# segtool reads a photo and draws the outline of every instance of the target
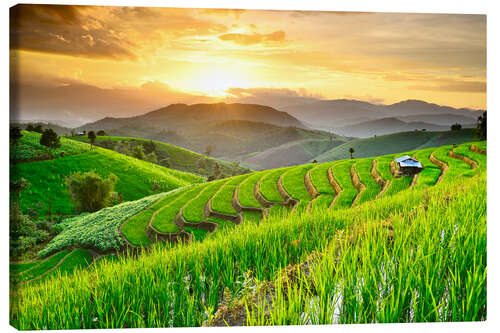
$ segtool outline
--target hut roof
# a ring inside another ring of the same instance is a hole
[[[422,164],[417,160],[407,155],[405,155],[405,156],[397,158],[394,160],[398,163],[400,167],[410,167],[423,168]]]

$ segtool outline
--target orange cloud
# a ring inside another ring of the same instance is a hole
[[[280,43],[285,41],[285,37],[286,35],[284,31],[279,30],[269,34],[260,34],[256,33],[252,34],[231,33],[220,35],[219,38],[224,41],[230,41],[238,44],[247,46],[248,45],[258,44],[275,43]]]

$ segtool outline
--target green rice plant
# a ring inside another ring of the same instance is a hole
[[[119,225],[132,216],[145,209],[164,196],[165,192],[157,195],[150,196],[136,201],[126,202],[116,206],[105,208],[97,212],[90,214],[85,214],[79,218],[72,219],[71,226],[66,228],[53,239],[49,243],[44,249],[39,252],[39,256],[45,256],[53,252],[72,246],[92,247],[104,251],[113,249],[118,250],[124,244],[118,230]]]
[[[452,146],[444,146],[437,148],[434,152],[434,156],[439,160],[447,164],[448,168],[443,177],[443,181],[446,180],[446,181],[451,180],[461,175],[468,176],[466,175],[471,175],[474,173],[470,173],[471,169],[470,165],[461,160],[448,156],[449,151],[454,148]]]
[[[319,164],[311,169],[310,173],[311,181],[319,194],[323,194],[336,195],[336,193],[334,189],[331,185],[328,179],[328,171],[331,166],[338,162],[328,162]]]
[[[484,320],[486,316],[486,174],[481,172],[478,176],[444,182],[433,187],[403,191],[399,195],[372,200],[348,209],[323,210],[283,217],[270,217],[258,225],[244,223],[228,233],[214,233],[201,242],[158,245],[141,254],[102,264],[69,276],[63,276],[22,286],[11,303],[10,323],[20,329],[37,329],[199,326],[214,314],[225,290],[233,297],[240,295],[249,281],[273,281],[284,267],[304,262],[312,251],[323,251],[337,272],[314,270],[320,296],[317,301],[309,297],[307,288],[294,287],[287,300],[272,317],[275,322],[298,318],[295,297],[311,300],[311,304],[338,304],[340,311],[325,310],[314,311],[315,305],[301,309],[307,319],[328,322],[329,313],[337,314],[335,322],[370,322],[452,320]],[[331,257],[327,249],[334,238],[342,235],[342,230],[356,230],[354,223],[377,225],[389,221],[394,229],[391,242],[389,230],[372,228],[350,239],[360,240],[340,248],[341,257]]]
[[[356,233],[356,237],[340,237],[336,248],[324,248],[319,261],[313,261],[308,280],[300,277],[300,270],[295,282],[287,282],[288,293],[281,292],[282,283],[275,283],[277,289],[271,299],[264,300],[269,306],[247,302],[247,324],[255,325],[302,324],[332,324],[472,321],[486,320],[486,182],[484,175],[480,180],[463,187],[457,181],[454,186],[440,186],[439,193],[419,190],[419,197],[430,197],[425,207],[405,207],[391,219],[390,229],[382,226],[387,222],[386,217],[377,217],[363,223],[363,228],[352,226],[344,234]],[[446,197],[449,201],[443,200],[445,193],[454,193],[453,198]],[[284,281],[283,277],[278,272],[276,281]],[[380,200],[390,204],[392,199]],[[417,212],[412,217],[408,211]]]
[[[317,210],[328,209],[331,205],[334,199],[335,199],[335,195],[327,194],[321,194],[311,202],[311,210]]]
[[[277,219],[284,218],[290,214],[292,210],[291,206],[287,206],[276,204],[274,205],[268,209],[268,219]]]
[[[208,231],[204,230],[190,227],[186,227],[185,230],[185,231],[190,233],[193,235],[193,239],[196,241],[202,241],[211,233]]]
[[[354,167],[359,177],[360,181],[365,187],[365,188],[361,193],[357,202],[357,204],[370,200],[375,199],[380,192],[381,188],[375,181],[371,174],[372,164],[372,159],[369,158],[367,159],[356,160]]]
[[[230,215],[236,215],[237,212],[232,205],[232,200],[236,186],[249,176],[249,174],[239,175],[240,176],[231,177],[217,192],[213,197],[212,202],[212,209],[217,212]]]
[[[470,150],[470,148],[473,144],[477,146],[479,146],[479,142],[475,142],[473,143],[467,143],[459,145],[455,148],[454,147],[454,152],[457,154],[464,156],[474,161],[478,164],[478,167],[484,170],[486,169],[487,165],[487,159],[486,155],[481,154]]]
[[[441,170],[440,167],[436,165],[429,160],[429,157],[436,148],[429,148],[427,149],[419,150],[415,152],[415,156],[417,160],[421,163],[424,169],[418,174],[418,178],[415,187],[430,186],[435,185],[441,174]]]
[[[218,225],[216,232],[220,232],[219,233],[223,230],[228,229],[232,229],[237,226],[236,225],[234,222],[218,218],[212,217],[210,217],[206,220],[209,222],[217,223]]]
[[[284,201],[283,197],[280,194],[277,189],[277,185],[279,177],[288,169],[286,168],[282,168],[271,171],[263,176],[260,181],[260,192],[265,199],[272,202],[279,202],[283,203]]]
[[[391,161],[398,157],[403,156],[408,154],[406,153],[401,153],[396,155],[387,155],[376,158],[377,162],[376,170],[381,176],[384,180],[388,181],[389,179],[390,183],[387,189],[383,195],[385,196],[389,196],[399,192],[409,187],[412,181],[412,176],[402,176],[398,178],[393,178],[390,167]]]
[[[312,198],[306,187],[304,182],[305,176],[308,171],[313,168],[314,164],[307,164],[290,168],[283,174],[282,179],[282,184],[284,189],[293,199],[298,200],[307,204]]]
[[[77,172],[87,172],[93,170],[102,177],[107,178],[112,173],[119,177],[114,190],[120,194],[124,201],[136,200],[145,196],[167,191],[192,184],[201,182],[205,180],[200,176],[169,169],[158,165],[120,154],[103,148],[95,147],[93,151],[52,160],[17,164],[11,167],[11,179],[25,178],[29,182],[30,186],[20,194],[21,209],[26,212],[31,208],[36,208],[43,218],[49,211],[53,214],[68,215],[76,214],[65,182],[66,177]]]
[[[193,223],[201,223],[205,218],[205,207],[210,199],[212,198],[219,189],[227,180],[223,180],[217,181],[210,183],[201,190],[201,192],[187,203],[183,208],[183,215],[186,221]]]
[[[43,276],[43,279],[50,278],[56,275],[69,274],[73,273],[77,270],[86,268],[92,263],[93,259],[92,255],[88,251],[84,249],[75,249],[70,253],[66,256],[63,259],[56,268]]]
[[[179,231],[179,228],[174,221],[175,217],[183,206],[194,196],[206,185],[195,185],[186,189],[179,194],[176,198],[160,208],[156,213],[155,217],[152,221],[152,226],[160,232],[165,233],[174,233]]]
[[[9,268],[9,272],[12,276],[13,275],[19,274],[39,264],[41,262],[38,260],[35,260],[26,262],[18,263],[10,263]]]
[[[256,172],[253,173],[243,181],[240,183],[238,193],[238,199],[241,205],[245,207],[249,207],[262,208],[262,205],[257,200],[254,195],[254,189],[257,182],[265,175],[269,172]]]
[[[243,223],[255,223],[259,224],[262,219],[262,213],[253,211],[244,211],[242,212],[243,218]]]
[[[486,140],[484,141],[479,141],[473,143],[477,146],[477,147],[486,151],[487,149],[487,142]]]
[[[350,207],[352,204],[358,192],[352,183],[350,170],[351,166],[355,163],[355,160],[345,160],[334,164],[331,168],[332,168],[332,172],[336,180],[340,186],[342,190],[335,202],[334,208],[336,209]]]
[[[145,232],[146,228],[150,222],[152,217],[155,212],[161,208],[177,198],[177,197],[183,193],[177,189],[170,192],[162,198],[148,208],[133,216],[129,219],[124,222],[121,230],[122,234],[132,245],[137,246],[149,246],[152,242]]]
[[[29,269],[19,274],[11,280],[15,283],[24,282],[31,280],[40,276],[46,273],[51,269],[52,269],[64,258],[68,255],[69,251],[63,250],[42,261],[40,261],[38,265],[36,265]]]

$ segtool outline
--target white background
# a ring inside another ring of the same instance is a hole
[[[21,3],[112,5],[125,5],[167,7],[218,8],[265,9],[352,11],[443,13],[487,14],[488,99],[487,106],[489,123],[488,134],[488,164],[489,168],[488,183],[488,321],[479,323],[419,324],[397,324],[316,326],[300,327],[296,326],[284,327],[266,327],[257,329],[265,331],[278,331],[319,330],[324,332],[343,331],[399,332],[403,330],[462,331],[469,331],[481,329],[487,331],[500,331],[499,290],[500,277],[498,273],[500,264],[499,249],[500,239],[497,200],[500,168],[494,166],[499,162],[498,155],[499,132],[494,131],[499,124],[499,59],[499,26],[500,14],[497,1],[423,0],[410,1],[370,0],[329,1],[313,0],[302,1],[290,0],[285,1],[239,0],[217,0],[203,1],[188,0],[178,1],[130,0],[42,1],[32,0],[30,1],[4,1],[1,13],[2,34],[1,39],[3,48],[1,65],[2,99],[0,141],[1,174],[0,225],[1,230],[0,253],[1,260],[0,275],[1,280],[0,289],[0,317],[2,330],[15,331],[8,323],[9,302],[8,263],[9,244],[8,239],[8,187],[9,169],[8,165],[9,83],[9,7]],[[177,332],[213,332],[222,328],[192,328],[190,329],[168,329]],[[225,332],[251,332],[257,328],[225,328]],[[132,332],[146,331],[141,329],[129,329],[125,332]]]

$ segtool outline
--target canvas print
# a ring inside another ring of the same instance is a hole
[[[487,319],[486,174],[487,165],[486,58],[486,15],[143,7],[23,4],[10,7],[10,325],[21,330],[114,328],[353,324],[483,321]]]

